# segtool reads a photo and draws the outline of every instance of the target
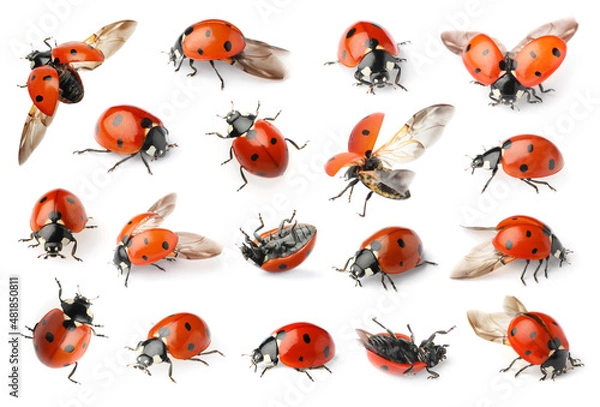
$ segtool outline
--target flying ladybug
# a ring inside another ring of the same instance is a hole
[[[103,27],[83,41],[73,41],[52,47],[48,40],[43,41],[49,49],[44,51],[34,50],[24,58],[31,62],[31,71],[26,85],[33,103],[26,119],[19,146],[18,159],[20,166],[27,160],[40,143],[53,119],[60,102],[71,104],[81,101],[84,95],[84,88],[78,70],[92,70],[99,66],[123,46],[135,30],[137,22],[130,20],[121,20]]]
[[[552,75],[562,63],[566,55],[567,49],[566,44],[577,31],[578,23],[572,18],[566,18],[545,24],[530,32],[522,41],[509,51],[497,40],[479,32],[447,31],[441,34],[442,43],[452,52],[462,56],[463,63],[477,84],[490,87],[489,97],[493,106],[501,104],[516,108],[515,103],[525,94],[528,103],[538,103],[544,101],[535,91],[536,86],[542,94],[553,90],[543,88],[542,83]]]
[[[395,165],[410,162],[418,158],[439,139],[443,132],[445,127],[454,114],[454,106],[447,104],[437,104],[425,108],[415,113],[397,133],[388,141],[377,149],[373,150],[384,118],[384,113],[374,113],[365,117],[353,128],[348,141],[348,151],[335,155],[325,165],[325,171],[329,176],[333,176],[344,167],[348,167],[344,177],[348,184],[340,193],[329,200],[334,200],[340,197],[349,189],[349,202],[355,185],[360,181],[370,190],[365,198],[363,210],[359,215],[364,217],[366,213],[366,205],[374,192],[387,198],[401,200],[408,199],[410,195],[409,187],[414,177],[414,172],[406,169],[392,169]]]

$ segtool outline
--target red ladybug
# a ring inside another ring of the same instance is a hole
[[[168,376],[174,383],[175,381],[172,375],[173,365],[169,355],[176,359],[183,360],[188,360],[200,362],[208,366],[208,363],[199,357],[205,355],[217,353],[224,356],[219,350],[205,351],[211,343],[211,335],[207,324],[202,318],[190,313],[176,313],[165,318],[158,322],[149,332],[146,340],[139,342],[136,348],[127,348],[134,351],[142,350],[133,367],[141,370],[150,375],[149,367],[156,363],[169,363]]]
[[[401,227],[388,227],[378,231],[364,241],[354,256],[349,258],[343,268],[337,270],[341,272],[349,271],[351,278],[355,280],[357,286],[362,286],[360,279],[377,274],[381,274],[381,282],[386,291],[385,277],[389,281],[393,289],[397,291],[395,284],[388,274],[399,274],[420,266],[427,264],[435,265],[435,263],[423,260],[423,244],[418,235],[410,229]]]
[[[261,378],[267,370],[277,365],[280,361],[285,365],[305,374],[310,380],[314,381],[308,370],[317,369],[324,369],[331,373],[330,369],[325,364],[335,356],[335,344],[330,334],[322,328],[311,323],[299,322],[283,326],[275,331],[258,346],[251,354],[252,364],[256,372],[258,363],[265,363],[266,365],[261,374]]]
[[[548,93],[551,89],[544,90],[542,84],[561,64],[565,58],[567,49],[566,42],[577,32],[578,24],[574,19],[570,18],[545,24],[528,34],[525,39],[509,52],[496,40],[484,34],[475,32],[452,31],[442,32],[441,37],[443,42],[450,51],[461,56],[467,69],[477,84],[490,87],[489,96],[494,106],[500,104],[508,105],[514,109],[516,101],[525,94],[529,103],[543,102],[534,89],[537,85],[542,93]]]
[[[313,226],[309,224],[299,224],[296,222],[292,223],[296,212],[294,211],[291,217],[282,221],[278,228],[263,232],[259,236],[258,231],[264,228],[264,223],[262,218],[259,214],[259,219],[261,224],[254,232],[254,240],[251,239],[249,235],[242,231],[245,237],[245,243],[242,244],[241,249],[244,258],[264,270],[271,272],[278,272],[290,270],[300,265],[311,253],[316,243],[317,229]]]
[[[194,61],[208,61],[220,80],[222,90],[225,82],[215,67],[214,61],[220,60],[252,75],[271,80],[282,80],[286,75],[285,68],[278,56],[289,51],[260,41],[246,38],[238,28],[227,21],[216,19],[210,19],[201,21],[188,27],[177,39],[169,54],[169,62],[173,62],[176,67],[175,71],[179,71],[183,63],[187,58],[190,68],[194,71],[187,76],[194,76],[198,70],[193,66]]]
[[[410,337],[400,333],[395,333],[381,324],[377,319],[373,318],[374,322],[385,330],[385,333],[373,334],[361,329],[356,329],[361,344],[366,348],[369,361],[378,369],[387,373],[395,375],[412,375],[424,369],[430,374],[429,379],[438,378],[440,374],[430,369],[446,359],[446,349],[449,345],[437,345],[433,342],[437,334],[447,334],[456,327],[451,328],[446,331],[436,331],[426,340],[422,341],[418,347],[415,341],[414,335],[409,324],[407,327],[410,333]]]
[[[34,206],[30,220],[31,233],[29,239],[23,239],[19,241],[30,241],[35,240],[36,243],[28,247],[36,247],[43,243],[45,252],[37,257],[57,257],[66,258],[61,253],[63,246],[73,243],[71,255],[76,261],[83,261],[75,255],[77,248],[77,241],[73,235],[80,232],[86,228],[93,228],[97,226],[86,226],[89,219],[81,201],[72,193],[63,189],[54,189],[41,196]]]
[[[59,102],[68,103],[77,103],[83,98],[84,90],[78,71],[95,69],[122,47],[136,28],[137,22],[130,20],[122,20],[106,26],[102,28],[82,42],[70,42],[53,47],[46,41],[49,51],[34,51],[25,57],[30,61],[32,70],[27,83],[27,87],[31,98],[34,103],[28,114],[21,137],[18,156],[20,165],[24,163],[39,144],[44,136],[47,128],[52,121]]]
[[[349,189],[349,201],[354,187],[360,181],[371,191],[367,194],[364,204],[363,211],[359,216],[365,216],[367,202],[374,192],[387,198],[401,200],[408,199],[410,195],[409,187],[414,177],[414,172],[406,169],[395,169],[389,168],[396,165],[409,162],[419,158],[432,145],[440,138],[446,125],[452,117],[455,110],[453,106],[446,104],[437,104],[425,108],[414,114],[398,132],[386,143],[373,151],[384,117],[384,113],[375,113],[365,117],[353,128],[348,141],[348,152],[338,153],[325,164],[325,171],[329,176],[333,176],[345,167],[349,167],[345,174],[345,180],[349,182],[346,187],[337,195],[329,200],[334,200],[340,197]]]
[[[539,366],[543,375],[539,380],[545,380],[549,374],[551,379],[566,373],[575,367],[583,366],[580,360],[571,357],[569,343],[560,325],[549,315],[538,312],[529,312],[519,300],[512,296],[506,296],[504,302],[504,312],[488,313],[475,310],[468,311],[467,316],[470,323],[476,334],[484,339],[510,346],[515,350],[519,356],[511,362],[509,366],[501,371],[505,372],[512,368],[515,362],[522,359],[530,363],[516,372],[515,377],[531,366]]]
[[[398,57],[400,52],[399,45],[393,39],[390,33],[384,28],[372,22],[359,21],[348,28],[341,37],[338,48],[338,60],[325,65],[340,63],[349,68],[356,68],[354,76],[357,81],[356,85],[365,85],[369,87],[368,93],[374,93],[374,88],[382,88],[386,86],[399,87],[404,90],[407,89],[399,83],[401,72],[400,63],[407,60]],[[396,72],[395,78],[390,80],[395,70]]]
[[[91,301],[79,293],[72,299],[62,300],[62,288],[60,282],[56,279],[59,289],[59,298],[61,305],[61,309],[55,308],[46,313],[33,329],[29,328],[33,336],[22,335],[33,340],[34,349],[39,360],[45,365],[52,368],[59,368],[74,365],[68,377],[72,382],[77,383],[72,377],[77,369],[78,362],[88,349],[92,334],[101,337],[106,337],[93,329],[102,325],[93,324],[93,315],[91,311]]]
[[[513,216],[503,220],[495,227],[471,227],[476,230],[496,230],[496,235],[492,240],[488,240],[477,246],[457,265],[452,273],[450,278],[461,279],[468,279],[478,277],[489,273],[517,259],[525,259],[526,263],[521,276],[522,283],[526,285],[524,278],[529,264],[533,260],[537,260],[538,264],[534,273],[534,280],[538,282],[537,275],[545,261],[544,273],[547,279],[548,264],[550,257],[557,258],[561,267],[571,250],[566,249],[548,226],[536,219],[528,216]]]
[[[112,172],[117,166],[135,156],[139,155],[150,174],[152,174],[146,156],[150,157],[151,161],[164,157],[169,149],[178,145],[168,143],[168,132],[160,119],[142,109],[128,105],[112,106],[103,113],[96,123],[95,132],[95,140],[106,150],[88,149],[73,152],[79,154],[87,152],[107,153],[114,152],[128,156],[118,162],[107,172]]]
[[[206,133],[225,139],[234,138],[229,154],[229,159],[223,162],[222,165],[232,161],[234,154],[240,165],[240,172],[243,182],[238,191],[245,187],[248,182],[243,170],[245,170],[259,177],[272,178],[281,176],[287,168],[289,157],[287,142],[299,150],[307,145],[298,146],[293,140],[284,137],[280,131],[271,123],[279,116],[280,112],[271,118],[257,119],[260,104],[259,102],[255,114],[243,113],[233,109],[224,117],[229,126],[225,136],[217,132]]]
[[[163,259],[174,261],[177,257],[194,260],[209,258],[219,255],[222,249],[219,244],[205,237],[196,234],[185,232],[174,232],[159,227],[163,220],[174,210],[176,201],[176,194],[172,193],[160,199],[144,213],[135,216],[127,223],[117,237],[117,247],[114,254],[113,263],[121,273],[126,275],[125,286],[127,286],[132,265],[140,266],[151,265],[161,270],[165,270],[157,262]]]
[[[540,136],[527,134],[512,137],[502,143],[499,147],[495,147],[474,158],[471,164],[472,172],[477,168],[491,169],[492,174],[482,190],[483,193],[501,165],[503,169],[508,175],[522,180],[539,192],[538,188],[535,184],[547,185],[552,190],[556,190],[547,182],[534,179],[550,176],[560,171],[564,165],[562,154],[552,142]]]

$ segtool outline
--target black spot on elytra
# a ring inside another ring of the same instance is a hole
[[[161,245],[164,250],[168,250],[169,248],[169,243],[167,241],[163,241],[162,245]]]
[[[195,347],[196,346],[192,343],[189,343],[187,347],[188,351],[193,351]]]
[[[542,75],[543,74],[539,71],[535,71],[534,75],[537,77],[541,77]]]
[[[378,251],[382,249],[382,245],[379,241],[375,240],[370,244],[370,246],[371,250],[376,251]]]
[[[230,41],[226,41],[223,45],[224,49],[228,52],[232,49],[232,43]]]
[[[30,82],[33,82],[36,78],[36,76],[35,75],[31,75],[30,78]]]
[[[287,264],[281,264],[277,267],[281,270],[285,270],[288,267]]]
[[[346,38],[350,38],[355,34],[357,29],[355,27],[351,29],[347,32],[346,37]]]
[[[87,342],[84,342],[82,345],[83,350],[84,349],[87,348]]]
[[[524,173],[528,171],[528,166],[525,164],[521,164],[519,168],[522,173]]]
[[[370,130],[366,129],[363,129],[361,132],[361,133],[363,136],[367,136],[370,135]]]
[[[71,204],[75,204],[75,200],[71,197],[66,197],[68,198],[65,198],[67,202]]]
[[[46,332],[45,337],[44,337],[47,342],[52,343],[54,340],[54,335],[50,332]]]
[[[71,49],[70,52],[70,54],[74,56],[77,55],[77,50],[75,49]]]
[[[45,196],[44,197],[40,199],[39,203],[44,203],[48,198],[49,197]]]
[[[258,160],[259,156],[259,155],[255,153],[256,154],[254,154],[251,156],[251,160],[254,161]]]
[[[149,239],[148,238],[144,238],[144,244],[147,245],[149,244]]]
[[[169,336],[171,332],[169,328],[167,327],[161,327],[158,331],[159,338],[160,337],[164,337],[162,338]]]
[[[517,333],[517,328],[515,327],[510,331],[510,335],[513,336],[515,336]]]
[[[513,242],[511,240],[507,240],[505,244],[505,246],[507,250],[511,250],[513,247]]]
[[[471,44],[470,42],[465,48],[464,52],[466,53],[470,51],[472,45]]]
[[[561,56],[561,53],[559,49],[555,48],[553,48],[552,51],[552,55],[558,58],[559,57]]]
[[[476,74],[478,74],[482,71],[481,70],[480,68],[476,68],[475,71]]]
[[[304,359],[303,356],[301,356],[297,359],[301,362],[303,362]]]
[[[526,237],[530,238],[532,236],[532,232],[529,230],[527,230],[526,233]]]
[[[185,34],[186,36],[192,33],[193,31],[193,26],[189,26],[184,32],[184,36]]]
[[[187,321],[184,325],[184,326],[187,331],[191,331],[192,328],[190,323],[188,322]]]
[[[117,114],[113,119],[112,123],[113,125],[113,126],[117,127],[122,123],[123,119],[123,118],[122,114]]]
[[[537,336],[537,332],[536,331],[532,331],[529,336],[529,337],[533,339],[534,338]]]
[[[147,129],[145,128],[150,128],[152,125],[152,120],[149,118],[145,118],[141,120],[141,127]]]
[[[530,252],[535,255],[538,251],[538,250],[539,249],[535,248]]]
[[[380,365],[380,369],[384,371],[388,371],[389,369],[390,368],[386,365],[382,365],[381,367]]]
[[[45,81],[49,81],[52,80],[52,76],[51,75],[47,75],[42,78],[44,82]]]
[[[512,146],[512,140],[508,139],[510,140],[507,140],[507,141],[503,143],[502,148],[503,149],[510,149]]]
[[[309,334],[304,334],[303,337],[303,341],[307,344],[309,344],[311,342],[311,338]]]
[[[347,52],[345,49],[342,53],[342,59],[346,59],[347,53]]]
[[[537,59],[537,56],[535,52],[533,51],[531,51],[530,54],[531,58],[535,59],[536,57]]]
[[[44,98],[42,95],[37,95],[35,98],[36,102],[40,103],[41,102],[45,99]]]
[[[48,214],[48,218],[53,222],[57,222],[62,218],[62,214],[58,211],[52,211]]]
[[[548,164],[548,168],[551,170],[554,170],[556,164],[554,159],[550,159]]]
[[[399,267],[403,267],[404,265],[403,261],[400,261],[399,266]]]
[[[117,139],[117,144],[118,148],[122,148],[123,146],[123,140],[120,138]]]
[[[204,52],[202,48],[198,48],[197,51],[197,52],[199,55],[203,55]]]
[[[205,32],[205,37],[209,38],[211,35],[211,30],[209,29],[208,28]]]
[[[277,138],[274,137],[270,139],[270,143],[271,145],[275,145],[277,142]]]
[[[405,248],[406,244],[403,239],[398,239],[397,242],[398,246],[402,248]]]
[[[329,357],[330,353],[330,347],[328,346],[326,346],[323,352],[324,356],[327,358]]]
[[[527,147],[527,151],[530,153],[533,152],[534,148],[533,144],[529,144]]]
[[[378,40],[374,38],[369,38],[365,43],[365,47],[368,49],[376,49],[379,44],[379,42]]]
[[[144,255],[142,256],[143,260],[147,261],[148,260],[148,256]]]
[[[505,60],[501,60],[498,65],[500,70],[502,71],[506,71],[507,69],[507,65]]]
[[[64,349],[64,351],[68,353],[72,353],[75,349],[76,348],[72,345],[67,345]]]
[[[482,55],[485,56],[489,54],[489,49],[484,49],[486,50],[482,51]]]
[[[287,332],[283,330],[282,330],[278,332],[277,331],[276,338],[278,340],[282,340],[287,336]]]
[[[530,355],[532,353],[531,350],[526,350],[525,353],[526,356]]]

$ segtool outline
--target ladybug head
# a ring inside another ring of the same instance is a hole
[[[117,267],[121,274],[129,274],[131,267],[131,262],[128,256],[125,246],[119,245],[115,251],[113,260],[113,264]]]
[[[59,281],[55,279],[59,287],[59,298],[63,312],[73,321],[83,324],[91,324],[93,320],[93,315],[91,309],[91,300],[82,295],[78,292],[73,299],[62,300],[62,287]]]
[[[423,341],[419,347],[419,351],[421,355],[422,360],[426,363],[428,367],[434,367],[442,361],[446,359],[446,349],[448,345],[437,345],[430,341]]]
[[[567,255],[572,252],[570,250],[565,248],[560,241],[556,236],[557,235],[551,234],[552,247],[551,245],[552,254],[555,258],[559,260],[559,266],[562,266],[563,263],[566,262],[568,263],[567,259]]]
[[[30,68],[33,69],[42,66],[48,65],[52,59],[51,54],[51,50],[43,51],[39,51],[35,50],[30,53],[24,57],[26,59],[30,61]]]
[[[66,257],[59,252],[61,252],[63,247],[62,242],[63,241],[55,241],[47,240],[44,244],[44,249],[45,251],[46,252],[37,257],[42,257],[46,258],[51,257],[59,257],[64,258]]]
[[[366,249],[361,249],[354,256],[352,265],[350,267],[350,278],[355,279],[356,285],[361,286],[360,279],[368,275],[378,274],[381,270],[377,259],[375,255],[372,250]]]
[[[547,374],[550,374],[552,379],[565,373],[570,369],[567,365],[567,361],[570,357],[570,353],[566,350],[561,348],[556,350],[552,352],[548,359],[540,366],[540,368],[545,378]]]
[[[168,139],[168,133],[167,129],[161,126],[155,126],[150,129],[146,136],[142,150],[144,153],[151,157],[152,160],[159,158],[164,156],[169,149],[175,146],[175,144],[169,144]]]
[[[173,62],[176,68],[176,72],[180,68],[182,63],[185,58],[185,56],[183,52],[182,43],[185,34],[178,37],[174,45],[170,50],[168,54],[169,54],[169,63]]]
[[[256,372],[258,364],[263,362],[268,363],[276,364],[278,361],[278,353],[277,336],[270,336],[262,342],[259,347],[253,350],[250,356],[251,358],[251,363],[250,367],[254,367],[254,371]]]
[[[493,170],[497,170],[499,164],[502,157],[502,150],[499,146],[486,151],[482,154],[476,156],[472,161],[470,167],[473,175],[475,168],[483,168]]]
[[[153,358],[148,355],[144,354],[140,354],[136,359],[136,363],[132,365],[134,368],[142,370],[147,374],[150,375],[150,373],[148,369],[153,363]]]
[[[240,247],[243,257],[247,260],[251,261],[258,266],[263,265],[265,257],[265,252],[258,246],[252,242],[249,242],[253,244],[249,244],[243,243]]]

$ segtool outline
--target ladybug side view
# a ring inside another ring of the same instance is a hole
[[[20,334],[25,337],[32,340],[36,355],[43,364],[51,368],[59,368],[74,365],[67,378],[72,382],[79,383],[72,378],[78,366],[78,362],[87,351],[92,334],[99,337],[106,337],[95,332],[94,328],[102,327],[102,325],[93,324],[93,315],[91,309],[91,300],[77,293],[73,299],[62,300],[62,286],[56,278],[59,289],[59,298],[61,309],[56,308],[51,310],[43,316],[33,329],[26,327],[32,332],[32,336]]]
[[[153,175],[146,158],[147,156],[152,161],[165,156],[168,150],[178,145],[170,144],[168,140],[168,131],[164,126],[161,120],[143,109],[128,105],[112,106],[102,113],[95,126],[95,140],[106,149],[102,150],[90,148],[76,151],[73,154],[81,154],[89,152],[102,153],[114,152],[126,156],[107,171],[111,172],[124,162],[139,155],[149,174]]]
[[[81,201],[72,193],[63,189],[55,189],[46,193],[39,198],[34,206],[30,220],[31,233],[29,238],[18,240],[22,242],[36,241],[28,247],[37,247],[43,244],[45,253],[38,255],[46,259],[50,257],[66,258],[61,252],[64,246],[72,243],[71,256],[78,261],[83,260],[75,255],[78,247],[74,234],[78,233],[87,228],[93,228],[97,226],[87,224],[89,219]]]
[[[289,219],[285,219],[280,223],[279,227],[259,234],[258,232],[264,228],[264,223],[262,218],[259,214],[260,225],[254,232],[254,241],[248,234],[241,230],[245,238],[245,242],[240,247],[243,257],[253,264],[268,272],[280,272],[290,270],[299,266],[311,253],[316,243],[317,229],[313,225],[293,222],[296,213],[295,210]]]
[[[484,192],[501,165],[504,172],[510,176],[521,180],[539,192],[537,185],[544,185],[555,192],[557,190],[547,182],[536,179],[554,175],[564,167],[564,160],[562,154],[552,142],[540,136],[529,134],[525,134],[512,137],[501,143],[501,145],[488,150],[473,159],[470,167],[473,174],[476,168],[482,168],[491,170],[492,174],[482,189],[482,193]]]
[[[349,271],[349,276],[355,281],[355,286],[362,286],[361,279],[365,277],[380,274],[383,287],[387,290],[386,277],[393,289],[397,291],[396,285],[389,274],[399,274],[426,264],[437,265],[432,262],[423,260],[423,245],[419,236],[411,229],[400,227],[387,227],[376,232],[364,241],[354,256],[349,258],[343,268],[335,268],[340,272]]]
[[[548,79],[558,68],[562,63],[566,55],[567,49],[566,43],[570,40],[577,30],[578,24],[573,18],[567,18],[542,25],[528,34],[518,45],[508,52],[500,42],[484,34],[476,32],[448,31],[441,33],[441,39],[445,46],[452,52],[461,56],[465,66],[473,78],[476,84],[490,87],[489,97],[493,106],[501,104],[509,106],[513,109],[518,107],[514,104],[525,94],[529,103],[538,103],[544,100],[534,91],[537,86],[542,94],[553,90],[543,88],[542,83]]]
[[[234,109],[232,103],[232,109],[224,118],[228,124],[227,135],[223,135],[218,132],[210,132],[206,135],[215,135],[223,139],[234,139],[229,151],[229,158],[220,165],[228,164],[235,156],[240,166],[240,173],[243,183],[238,189],[238,191],[245,187],[248,183],[244,170],[256,176],[267,178],[273,178],[281,176],[287,170],[289,159],[289,153],[286,141],[298,150],[303,149],[307,143],[301,146],[292,140],[284,136],[271,122],[275,120],[281,112],[270,118],[257,119],[260,106],[260,102],[254,114],[240,112]]]
[[[161,260],[173,261],[177,258],[183,258],[192,260],[205,259],[219,255],[223,248],[217,243],[203,236],[187,232],[175,232],[159,227],[165,218],[174,210],[176,203],[176,194],[172,193],[160,199],[149,208],[147,212],[134,216],[123,228],[117,238],[117,247],[114,254],[113,263],[121,273],[126,275],[125,284],[127,288],[132,265],[139,266],[151,265],[161,270],[166,270],[156,263]]]
[[[409,324],[407,327],[411,337],[404,334],[396,333],[387,328],[374,317],[372,321],[385,330],[385,333],[373,334],[361,329],[356,329],[361,344],[365,347],[369,361],[378,369],[393,375],[413,375],[424,369],[429,373],[428,379],[437,379],[440,375],[431,369],[446,359],[446,349],[449,345],[438,345],[434,343],[435,335],[444,335],[454,330],[454,326],[445,331],[441,330],[433,333],[427,340],[423,340],[420,345],[416,344],[414,336]]]
[[[283,80],[286,75],[286,70],[279,57],[289,51],[261,41],[246,38],[239,28],[226,21],[217,19],[210,19],[201,21],[190,26],[179,36],[169,53],[169,61],[173,63],[177,72],[187,59],[192,72],[187,75],[193,77],[197,72],[194,61],[208,62],[220,80],[222,90],[224,87],[224,81],[215,65],[214,61],[222,61],[251,75],[270,80]]]
[[[335,356],[335,345],[332,337],[326,330],[314,324],[305,322],[299,322],[283,326],[275,331],[258,346],[250,355],[245,355],[251,357],[251,365],[256,373],[258,364],[262,363],[266,364],[260,376],[261,378],[266,371],[274,367],[280,362],[285,365],[305,374],[312,382],[314,380],[307,370],[324,369],[330,373],[332,372],[325,364]]]
[[[506,296],[504,302],[504,312],[488,313],[476,310],[468,311],[467,316],[470,324],[477,336],[490,341],[511,346],[519,356],[512,361],[509,366],[501,370],[501,372],[508,372],[518,360],[523,360],[529,363],[516,372],[515,377],[519,376],[526,369],[533,366],[539,366],[543,375],[540,380],[545,380],[549,375],[552,380],[574,368],[583,366],[580,360],[572,357],[570,353],[570,346],[562,327],[550,316],[540,312],[529,312],[519,300],[512,296]]]
[[[538,283],[538,273],[545,261],[544,274],[548,279],[548,264],[551,257],[557,258],[560,267],[567,260],[567,256],[571,251],[565,248],[557,237],[547,225],[537,219],[527,216],[518,215],[504,219],[495,227],[467,227],[470,229],[495,231],[496,235],[493,239],[485,241],[472,249],[463,260],[459,262],[451,274],[451,278],[458,279],[470,279],[485,275],[513,261],[520,259],[526,260],[525,266],[520,276],[522,284],[526,286],[525,277],[530,261],[537,260],[538,264],[533,274],[534,280]]]
[[[208,366],[208,363],[199,357],[215,353],[225,356],[218,350],[205,351],[211,343],[211,334],[208,326],[204,320],[198,316],[190,313],[177,313],[164,318],[150,329],[146,340],[140,341],[135,348],[126,348],[132,351],[141,351],[134,364],[130,365],[150,376],[149,366],[160,363],[165,363],[169,364],[168,377],[175,383],[173,376],[173,364],[169,356],[179,360],[196,361]]]
[[[328,65],[339,63],[349,68],[356,68],[354,75],[356,81],[355,85],[360,86],[364,85],[368,86],[368,93],[374,94],[374,88],[398,87],[406,91],[407,89],[400,83],[401,71],[400,63],[407,60],[399,57],[401,43],[396,43],[389,32],[384,28],[372,22],[359,21],[346,29],[339,42],[337,60],[324,64]],[[395,71],[396,75],[392,80]]]
[[[384,117],[384,113],[375,113],[367,116],[357,123],[350,134],[348,145],[348,151],[337,154],[325,164],[325,171],[330,177],[336,174],[343,168],[348,167],[343,178],[349,183],[340,193],[329,200],[334,200],[339,198],[349,191],[348,201],[350,202],[355,185],[360,182],[370,190],[365,198],[363,210],[359,215],[364,217],[366,213],[366,206],[368,201],[374,193],[390,199],[403,200],[410,198],[409,187],[415,175],[413,171],[406,169],[393,169],[397,165],[410,162],[418,158],[441,137],[445,127],[452,117],[455,109],[452,105],[444,104],[436,104],[423,109],[414,114],[398,132],[388,142],[374,150],[375,146]]]
[[[45,51],[33,51],[25,57],[31,64],[31,72],[26,86],[28,90],[33,103],[25,122],[19,146],[18,160],[20,166],[27,160],[40,143],[53,119],[59,102],[70,104],[80,102],[84,95],[84,88],[78,70],[93,70],[120,49],[133,33],[138,23],[132,20],[121,20],[103,27],[82,42],[74,41],[52,47],[46,38],[44,42],[49,49]]]

